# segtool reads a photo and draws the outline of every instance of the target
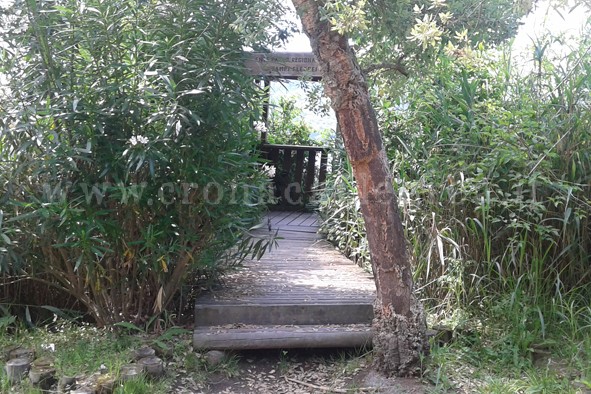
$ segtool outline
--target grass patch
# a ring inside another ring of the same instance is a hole
[[[168,345],[171,350],[167,360],[168,367],[163,378],[156,380],[148,379],[142,376],[137,379],[130,380],[116,386],[115,393],[166,393],[171,392],[169,388],[176,377],[177,368],[192,352],[190,336],[183,331],[177,337],[164,340],[137,333],[131,335],[100,329],[90,326],[77,326],[69,324],[64,324],[50,330],[38,329],[30,331],[18,327],[13,333],[0,333],[0,349],[9,349],[15,346],[20,346],[33,349],[36,357],[48,357],[52,359],[58,378],[64,376],[88,377],[101,371],[118,377],[122,366],[131,362],[133,358],[131,351],[145,345]],[[12,392],[33,393],[37,392],[25,378]],[[3,369],[0,375],[0,392],[9,392],[11,385],[7,378],[6,374]]]
[[[445,342],[436,337],[432,340],[431,353],[425,365],[423,378],[431,384],[430,393],[458,392],[463,393],[584,393],[591,388],[589,381],[591,369],[591,334],[583,314],[568,320],[561,320],[565,315],[563,310],[555,305],[543,306],[531,306],[530,300],[522,298],[517,306],[503,299],[488,307],[486,311],[480,310],[459,329],[454,330],[454,335]]]

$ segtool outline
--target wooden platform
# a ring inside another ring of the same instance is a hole
[[[195,323],[194,344],[195,348],[222,349],[241,349],[307,347],[339,347],[367,345],[371,340],[371,325],[375,288],[372,276],[347,259],[317,234],[318,227],[317,216],[311,213],[293,212],[271,212],[265,220],[263,228],[258,233],[261,237],[277,231],[280,238],[278,246],[258,261],[247,261],[243,268],[225,278],[223,287],[198,298],[195,309]]]

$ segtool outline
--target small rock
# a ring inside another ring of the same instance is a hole
[[[222,363],[226,358],[226,353],[222,351],[216,350],[212,350],[205,353],[205,359],[208,365],[213,367],[218,365]]]

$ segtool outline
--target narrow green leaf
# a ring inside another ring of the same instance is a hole
[[[145,331],[136,325],[132,323],[128,322],[119,322],[114,324],[115,327],[118,327],[126,329],[130,331],[136,331],[134,332],[144,333]]]

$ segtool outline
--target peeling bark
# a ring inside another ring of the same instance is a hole
[[[346,37],[332,30],[328,21],[321,20],[320,9],[324,3],[319,0],[292,0],[297,11],[321,69],[326,93],[331,100],[357,184],[362,213],[364,218],[377,292],[375,324],[377,331],[374,347],[378,369],[393,375],[408,375],[416,373],[422,356],[426,349],[426,328],[423,312],[419,302],[414,299],[411,266],[407,255],[406,244],[388,162],[375,113],[371,104],[367,84]]]

